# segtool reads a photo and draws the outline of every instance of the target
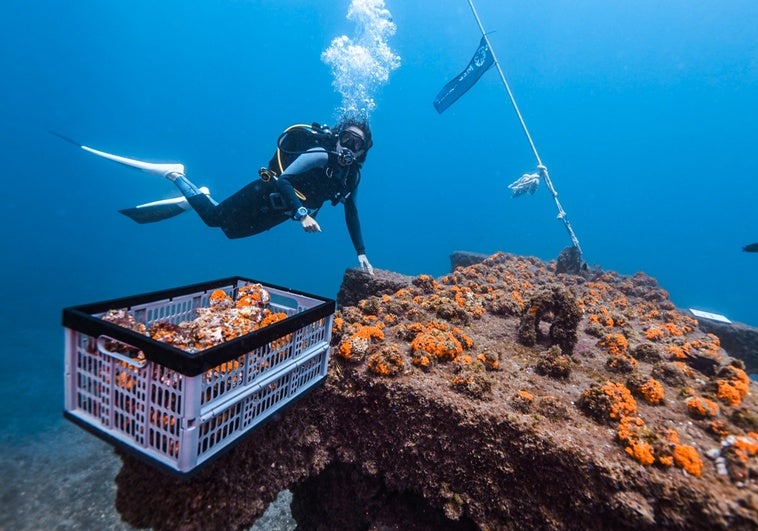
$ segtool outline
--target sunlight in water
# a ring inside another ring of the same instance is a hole
[[[342,103],[338,110],[338,115],[367,118],[376,106],[375,97],[379,89],[388,82],[390,73],[400,66],[400,57],[393,52],[387,43],[387,39],[395,34],[396,28],[389,10],[385,8],[384,0],[353,0],[349,6],[346,18],[354,22],[356,27],[353,38],[344,35],[335,38],[321,56],[324,63],[330,66],[333,78],[333,85],[342,98]]]

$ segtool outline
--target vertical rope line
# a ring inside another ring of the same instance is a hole
[[[469,5],[492,56],[495,65],[514,109],[536,159],[540,173],[552,195],[558,210],[558,218],[562,220],[568,232],[573,245],[575,246],[581,255],[582,253],[578,240],[570,224],[565,211],[559,201],[557,192],[554,187],[548,173],[547,169],[542,163],[541,159],[521,113],[493,48],[490,42],[484,27],[472,0],[468,0]]]
[[[474,5],[472,0],[467,0],[482,34],[493,57],[494,63],[511,102],[537,161],[538,165],[542,165],[540,157],[521,113],[496,55]]]

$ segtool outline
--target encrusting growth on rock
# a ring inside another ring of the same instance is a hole
[[[498,253],[438,278],[427,275],[408,277],[378,270],[373,277],[350,269],[342,286],[352,286],[334,317],[329,372],[326,382],[209,467],[207,473],[186,483],[170,480],[127,457],[118,479],[117,506],[125,521],[139,528],[196,530],[204,523],[219,529],[247,529],[281,489],[293,492],[293,514],[302,528],[380,529],[758,529],[758,417],[755,394],[744,366],[725,352],[716,336],[705,333],[694,319],[678,311],[655,280],[641,273],[627,277],[601,270],[558,272],[555,263]]]
[[[487,317],[517,320],[514,334],[520,344],[533,349],[537,361],[532,365],[536,374],[560,381],[571,381],[575,368],[586,364],[590,346],[584,340],[579,358],[574,353],[583,331],[596,339],[596,354],[608,375],[604,381],[591,383],[573,400],[580,411],[603,424],[618,425],[626,453],[642,464],[682,465],[685,470],[698,471],[698,451],[692,446],[676,450],[661,451],[661,437],[639,436],[641,432],[655,433],[644,424],[650,410],[641,411],[638,403],[661,408],[672,407],[684,412],[691,419],[718,421],[702,428],[710,435],[736,431],[724,429],[729,423],[716,401],[727,407],[738,407],[750,389],[746,373],[736,365],[726,365],[715,371],[724,358],[716,335],[697,333],[697,321],[678,313],[655,282],[641,274],[626,279],[607,272],[592,272],[579,276],[563,275],[551,278],[538,262],[500,254],[437,279],[423,274],[392,294],[364,299],[357,306],[340,309],[333,329],[339,358],[358,362],[368,359],[368,371],[378,377],[397,377],[415,370],[444,372],[451,388],[475,400],[491,400],[499,378],[493,378],[490,371],[502,371],[502,354],[494,354],[497,343],[483,343],[468,330],[478,330],[476,323]],[[521,412],[534,409],[534,396],[525,389],[511,391],[508,402]],[[699,370],[713,371],[705,385],[700,386],[703,396],[694,396]],[[689,386],[690,394],[682,397],[679,389]],[[507,372],[516,368],[509,362]],[[514,375],[505,372],[506,381]]]

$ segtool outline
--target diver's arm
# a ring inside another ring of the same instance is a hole
[[[357,207],[355,200],[356,191],[354,191],[344,202],[345,219],[348,230],[355,249],[358,255],[358,259],[362,270],[366,270],[368,273],[373,275],[373,268],[369,262],[365,253],[365,246],[363,240]]]
[[[276,185],[279,192],[284,200],[287,209],[293,212],[303,205],[300,199],[298,198],[290,178],[297,175],[307,172],[315,168],[324,168],[328,162],[328,153],[320,149],[316,149],[302,154],[295,159],[278,179]]]

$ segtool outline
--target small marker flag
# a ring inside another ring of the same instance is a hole
[[[475,53],[465,70],[444,86],[437,95],[433,104],[438,113],[441,113],[449,107],[471,88],[479,79],[487,69],[489,69],[494,63],[494,58],[490,49],[484,36],[483,36]]]

